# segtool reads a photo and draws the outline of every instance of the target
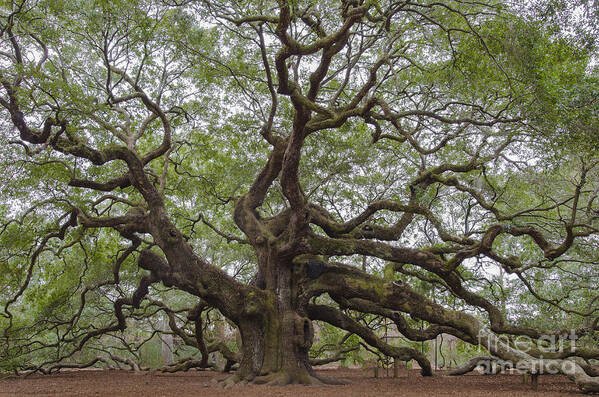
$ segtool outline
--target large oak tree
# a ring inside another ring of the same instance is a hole
[[[54,356],[30,368],[40,370],[69,358],[94,339],[122,332],[143,307],[168,314],[172,331],[202,352],[201,366],[206,366],[208,352],[219,350],[240,367],[226,382],[327,383],[312,370],[309,354],[317,320],[357,335],[386,356],[418,361],[425,376],[433,373],[427,358],[416,348],[391,346],[355,315],[363,313],[386,319],[411,341],[429,340],[444,332],[485,348],[496,358],[512,361],[530,372],[564,372],[584,391],[599,391],[599,377],[589,360],[599,358],[599,350],[584,341],[598,330],[597,262],[598,202],[596,135],[597,89],[589,43],[539,22],[535,10],[499,1],[360,0],[344,1],[170,1],[12,1],[2,1],[0,60],[3,153],[2,246],[3,358],[19,357],[26,352],[54,349]],[[240,330],[239,353],[202,337],[202,311],[216,309]],[[71,302],[71,315],[53,322],[47,313],[31,325],[20,319],[33,300],[43,298],[50,310],[53,302]],[[182,328],[176,310],[150,292],[161,285],[187,293],[187,321],[196,325],[195,335]],[[566,350],[544,351],[534,342],[564,334],[565,318],[576,328]],[[100,292],[111,302],[110,317],[86,318],[89,298]],[[35,339],[40,326],[57,334],[53,341]],[[525,350],[512,342],[523,335],[531,342]],[[63,284],[53,295],[46,293],[56,278]],[[531,318],[540,311],[553,318]]]

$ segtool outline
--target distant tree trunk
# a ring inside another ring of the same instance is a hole
[[[429,340],[429,347],[430,345],[429,354],[429,359],[430,361],[433,365],[434,370],[438,369],[437,361],[438,349],[437,350],[438,344],[438,335],[436,338]]]
[[[163,363],[166,364],[172,363],[174,361],[173,352],[173,346],[174,348],[173,339],[173,335],[171,334],[164,333],[161,335],[162,349],[162,353]],[[167,316],[163,316],[161,322],[161,331],[169,331],[168,319]]]

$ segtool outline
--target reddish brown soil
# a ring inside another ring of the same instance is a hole
[[[210,380],[224,378],[222,373],[207,371],[192,371],[178,374],[146,373],[137,374],[125,371],[76,371],[47,376],[13,377],[0,380],[0,396],[137,396],[148,397],[171,396],[181,397],[188,396],[232,396],[255,397],[288,396],[341,396],[345,397],[364,396],[549,396],[577,395],[581,396],[574,384],[564,377],[552,375],[540,376],[537,390],[533,391],[531,385],[523,383],[522,375],[497,375],[493,376],[471,375],[456,377],[439,376],[426,378],[419,375],[417,371],[403,371],[398,378],[387,377],[373,378],[373,370],[346,369],[344,370],[323,370],[318,373],[329,377],[344,378],[352,383],[344,386],[309,387],[296,385],[281,387],[255,386],[238,386],[224,391]]]

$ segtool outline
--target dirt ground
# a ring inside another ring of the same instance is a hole
[[[392,378],[392,369],[387,377],[373,378],[373,370],[349,369],[318,371],[321,375],[345,379],[351,383],[343,386],[288,386],[282,387],[252,386],[239,386],[224,390],[214,384],[211,379],[222,379],[225,375],[218,372],[193,370],[186,373],[166,374],[153,372],[136,374],[128,371],[108,371],[94,370],[66,372],[49,376],[11,377],[0,380],[0,396],[135,396],[150,397],[173,396],[179,397],[190,396],[232,396],[255,397],[290,396],[324,396],[328,397],[341,396],[345,397],[366,396],[545,396],[582,395],[571,381],[562,376],[548,375],[539,377],[538,389],[534,392],[530,384],[524,384],[522,375],[497,375],[493,376],[469,375],[458,377],[438,376],[425,378],[420,376],[418,371],[403,371],[398,378]],[[386,377],[386,371],[382,370],[382,375]]]

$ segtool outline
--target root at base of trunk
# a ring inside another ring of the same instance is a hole
[[[338,385],[343,385],[349,383],[349,381],[341,379],[323,377],[315,374],[308,374],[307,372],[297,373],[282,371],[254,377],[244,377],[234,374],[216,382],[220,386],[224,388],[228,388],[236,386],[241,386],[251,384],[273,386],[283,386],[293,384],[311,386]]]

